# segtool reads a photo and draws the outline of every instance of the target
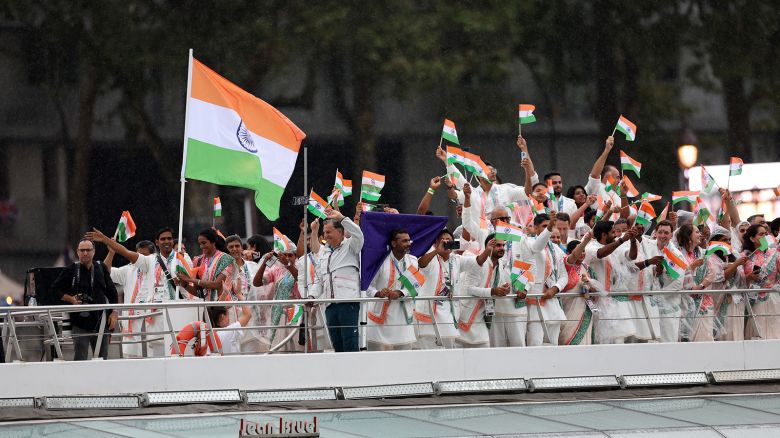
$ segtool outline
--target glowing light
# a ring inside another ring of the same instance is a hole
[[[6,298],[6,302],[10,307],[13,303],[13,301],[12,297],[8,296]]]

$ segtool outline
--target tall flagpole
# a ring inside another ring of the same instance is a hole
[[[179,248],[182,248],[183,226],[184,206],[185,184],[186,183],[185,174],[187,155],[188,129],[188,122],[189,104],[191,93],[192,79],[193,49],[190,48],[188,55],[188,69],[187,88],[185,110],[185,117],[183,141],[183,152],[182,165],[180,177],[181,188],[180,189],[180,206],[179,213],[178,236]]]
[[[303,272],[304,276],[303,287],[303,297],[308,299],[308,264],[309,260],[308,255],[308,250],[307,215],[309,196],[307,193],[308,183],[308,155],[307,147],[303,146],[304,181],[303,186],[304,190],[303,194],[306,198],[307,202],[303,206]],[[308,353],[310,341],[308,334],[308,310],[302,311],[303,325],[304,347],[304,353]]]

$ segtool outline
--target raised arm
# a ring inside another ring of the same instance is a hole
[[[728,189],[720,188],[722,199],[726,201],[727,209],[728,214],[731,221],[732,227],[736,227],[740,221],[740,216],[737,208],[733,201],[732,195]]]
[[[601,180],[601,173],[611,150],[614,145],[614,137],[608,136],[605,142],[605,147],[601,154],[597,159],[592,168],[590,175],[590,179]]]
[[[136,252],[129,250],[119,243],[111,239],[95,228],[91,231],[85,233],[85,238],[105,244],[110,249],[124,257],[133,264],[138,260],[139,254]]]
[[[576,260],[582,257],[584,253],[585,248],[590,241],[592,235],[590,231],[585,234],[580,242],[574,249],[571,254],[567,255],[566,262],[569,264],[574,264]]]
[[[623,236],[620,238],[616,239],[612,242],[598,249],[597,254],[597,258],[602,259],[610,255],[611,254],[626,241]]]
[[[321,243],[319,237],[319,229],[320,225],[319,220],[315,218],[310,225],[309,246],[311,254],[318,254],[321,246]]]
[[[429,209],[432,198],[436,190],[441,186],[442,182],[442,178],[440,176],[436,176],[430,180],[429,187],[423,197],[417,209],[417,215],[425,215]]]
[[[570,216],[570,228],[575,229],[578,222],[580,218],[584,216],[586,210],[592,205],[597,202],[598,197],[594,194],[590,194],[592,195],[588,195],[587,200]]]

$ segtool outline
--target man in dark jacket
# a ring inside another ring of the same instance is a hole
[[[72,305],[117,303],[118,297],[116,289],[105,266],[98,261],[93,261],[95,250],[93,242],[83,238],[79,243],[77,248],[78,262],[66,268],[54,282],[53,288],[63,301]],[[70,314],[74,346],[74,360],[89,360],[90,346],[94,352],[96,346],[100,322],[104,312],[110,313],[101,343],[99,356],[107,360],[109,338],[108,333],[116,327],[117,317],[116,311],[92,311],[74,312]]]

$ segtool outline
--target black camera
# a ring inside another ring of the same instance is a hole
[[[87,294],[80,293],[75,295],[75,298],[80,301],[81,301],[81,304],[95,304],[95,302],[92,296]],[[79,313],[79,316],[85,318],[90,316],[90,312],[88,311],[83,311]]]
[[[460,241],[458,241],[452,240],[454,241],[450,241],[444,242],[444,249],[447,250],[456,250],[460,249],[461,245],[460,246]]]

